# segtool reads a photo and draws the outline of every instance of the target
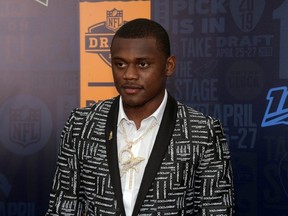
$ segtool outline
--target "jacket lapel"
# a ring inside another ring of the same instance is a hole
[[[111,179],[111,183],[112,183],[115,194],[116,199],[122,215],[125,215],[125,211],[123,201],[120,174],[118,161],[117,144],[117,124],[119,105],[119,97],[117,97],[114,101],[109,112],[107,122],[106,128],[107,150],[108,166],[110,171]]]
[[[137,198],[132,215],[134,216],[138,215],[138,213],[141,207],[147,193],[161,165],[164,156],[167,151],[168,146],[173,132],[176,120],[177,112],[177,103],[169,94],[165,110],[163,116],[162,120],[155,142],[148,162],[145,169],[144,174]]]

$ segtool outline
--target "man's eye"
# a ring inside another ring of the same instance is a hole
[[[146,68],[150,65],[146,62],[140,62],[139,65],[140,68]]]
[[[122,62],[118,62],[117,65],[118,68],[123,68],[127,65],[126,64]]]

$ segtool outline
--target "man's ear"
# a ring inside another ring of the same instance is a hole
[[[176,69],[176,58],[175,56],[171,56],[167,58],[166,63],[166,76],[169,77],[173,75]]]

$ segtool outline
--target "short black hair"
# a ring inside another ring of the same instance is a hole
[[[113,40],[117,37],[122,38],[129,38],[133,39],[138,38],[155,38],[158,47],[164,54],[167,59],[171,54],[171,52],[169,36],[166,30],[158,23],[152,20],[143,18],[138,18],[133,20],[132,20],[122,25],[116,32],[113,38],[111,45],[113,44]]]

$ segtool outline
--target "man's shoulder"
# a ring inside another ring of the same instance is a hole
[[[96,102],[90,105],[85,107],[81,107],[77,108],[72,111],[72,115],[79,118],[86,118],[92,115],[96,115],[107,116],[109,112],[112,105],[116,99],[117,98],[110,98],[108,99]]]
[[[208,116],[202,112],[193,108],[193,106],[187,105],[182,103],[178,101],[177,100],[178,112],[178,113],[181,112],[185,113],[186,116],[193,117],[198,116],[196,117],[202,118],[206,118],[210,116]]]
[[[178,107],[178,118],[185,118],[190,119],[190,123],[204,124],[209,125],[217,125],[221,126],[221,121],[217,118],[206,113],[200,111],[193,108],[193,106],[187,105],[177,101]]]

